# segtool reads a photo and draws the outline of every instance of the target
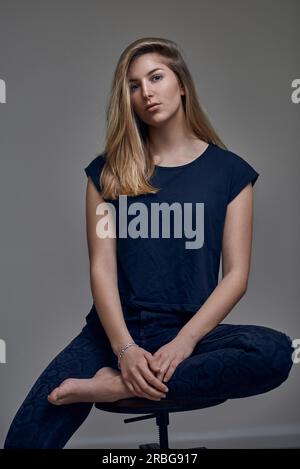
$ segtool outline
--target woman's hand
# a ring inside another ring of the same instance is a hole
[[[134,392],[136,396],[158,401],[163,397],[166,397],[165,393],[168,392],[167,386],[160,381],[153,373],[149,366],[149,362],[152,358],[152,354],[141,347],[129,347],[126,351],[123,357],[120,361],[120,367],[123,380],[125,384],[131,392]],[[155,367],[154,365],[154,370],[158,371]]]
[[[177,335],[173,340],[161,347],[149,358],[149,362],[150,368],[154,371],[160,370],[157,374],[157,378],[162,381],[166,382],[170,379],[174,372],[177,366],[185,359],[189,357],[192,353],[195,347],[195,343],[186,337],[181,336]]]

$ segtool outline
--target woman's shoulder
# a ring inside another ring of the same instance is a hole
[[[103,168],[106,161],[105,157],[105,153],[100,153],[100,154],[93,158],[90,162],[84,169],[85,173],[86,173],[87,177],[90,176],[96,187],[99,192],[101,191],[100,184],[100,176]]]
[[[247,163],[249,164],[248,158],[243,155],[243,156],[232,149],[228,148],[223,148],[213,143],[214,155],[216,159],[220,164],[227,165],[231,166],[237,164]]]
[[[95,169],[99,168],[99,169],[103,167],[106,161],[105,157],[105,153],[100,153],[89,162],[89,164],[83,169],[91,168]]]
[[[226,184],[228,193],[228,203],[249,183],[251,182],[253,187],[260,174],[249,161],[248,159],[231,149],[225,149],[217,145],[213,145],[214,152],[211,161],[210,170],[214,173],[220,175]]]

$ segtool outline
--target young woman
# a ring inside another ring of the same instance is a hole
[[[287,379],[292,365],[293,342],[285,333],[260,325],[243,325],[224,323],[224,319],[247,290],[251,253],[253,214],[253,186],[259,175],[245,159],[226,148],[216,133],[200,105],[192,78],[178,46],[172,41],[160,38],[143,38],[130,44],[122,54],[116,68],[107,114],[106,148],[84,169],[87,175],[86,210],[87,233],[93,306],[80,333],[52,361],[36,381],[14,418],[5,441],[5,448],[62,448],[87,417],[94,403],[136,397],[154,400],[201,396],[228,399],[247,397],[272,390]],[[222,280],[218,279],[221,252],[222,256]]]

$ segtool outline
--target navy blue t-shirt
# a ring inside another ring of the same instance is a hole
[[[119,211],[121,211],[121,197],[116,200],[105,199],[106,202],[112,203],[116,210],[116,232],[118,283],[121,304],[129,307],[139,307],[143,309],[184,312],[194,314],[206,300],[218,283],[223,230],[227,206],[248,183],[255,183],[259,175],[249,163],[235,153],[210,143],[204,152],[190,163],[171,167],[155,166],[155,171],[150,181],[154,186],[161,189],[155,194],[145,194],[138,196],[122,196],[122,208],[126,207],[128,228],[130,224],[138,230],[141,226],[134,221],[143,211],[144,236],[135,236],[119,237]],[[86,175],[90,176],[98,191],[100,191],[99,179],[105,160],[102,154],[92,160],[85,170]],[[162,215],[155,219],[155,207],[162,207],[166,224],[163,229]],[[140,207],[131,204],[142,202]],[[157,231],[152,235],[151,226]],[[145,228],[148,224],[148,230],[145,237]]]

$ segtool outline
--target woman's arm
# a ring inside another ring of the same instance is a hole
[[[100,203],[107,204],[96,189],[90,177],[88,179],[86,194],[86,229],[90,267],[90,274],[91,290],[95,306],[104,329],[110,341],[114,353],[117,355],[122,346],[133,340],[128,330],[124,318],[119,294],[117,276],[116,239],[111,237],[105,238],[100,238],[96,232],[96,226],[104,215],[101,216],[96,214],[96,208]]]
[[[180,331],[178,335],[186,337],[196,344],[205,335],[221,322],[229,313],[235,305],[245,293],[247,289],[250,268],[252,241],[253,219],[253,189],[250,182],[228,205],[225,220],[222,244],[222,279],[206,301],[190,320],[185,325]]]

